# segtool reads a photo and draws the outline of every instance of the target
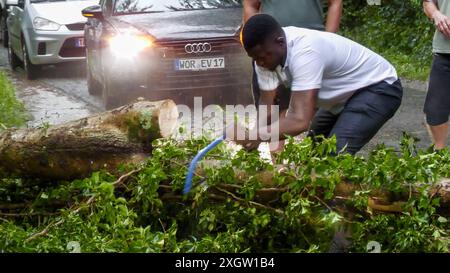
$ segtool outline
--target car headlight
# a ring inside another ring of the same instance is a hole
[[[114,36],[109,39],[110,48],[113,54],[118,57],[127,58],[131,58],[135,57],[144,50],[153,46],[153,41],[149,37],[145,36],[141,36],[129,34],[123,34]]]
[[[35,30],[52,31],[57,31],[62,26],[59,24],[44,18],[38,17],[36,17],[33,21],[33,26]]]

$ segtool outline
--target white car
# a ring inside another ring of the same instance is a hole
[[[35,79],[41,65],[84,60],[86,55],[84,39],[84,27],[87,19],[82,16],[82,10],[87,7],[98,4],[99,0],[6,0],[8,5],[11,7],[7,20],[7,26],[9,35],[8,52],[11,67],[14,69],[23,63],[28,79]]]

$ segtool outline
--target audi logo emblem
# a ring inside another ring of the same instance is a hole
[[[212,48],[211,44],[209,43],[195,43],[191,44],[187,44],[185,47],[185,52],[189,54],[206,53],[211,52]]]

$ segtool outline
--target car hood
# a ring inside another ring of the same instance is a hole
[[[30,5],[34,11],[34,16],[44,18],[52,21],[62,25],[76,23],[81,22],[85,22],[88,20],[84,17],[83,17],[81,12],[84,8],[98,4],[97,0],[92,1],[71,1],[53,2],[35,3]]]
[[[242,22],[242,8],[227,8],[225,9],[203,10],[180,11],[144,14],[114,16],[117,24],[116,26],[120,29],[121,27],[126,28],[131,26],[151,35],[158,40],[185,39],[199,39],[219,37],[226,37],[235,36]]]

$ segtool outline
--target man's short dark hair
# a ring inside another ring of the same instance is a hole
[[[262,45],[267,39],[272,37],[276,34],[280,33],[282,29],[280,25],[272,16],[265,14],[258,14],[251,17],[246,23],[243,28],[242,33],[242,40],[245,50],[248,51],[252,49],[258,45]]]

